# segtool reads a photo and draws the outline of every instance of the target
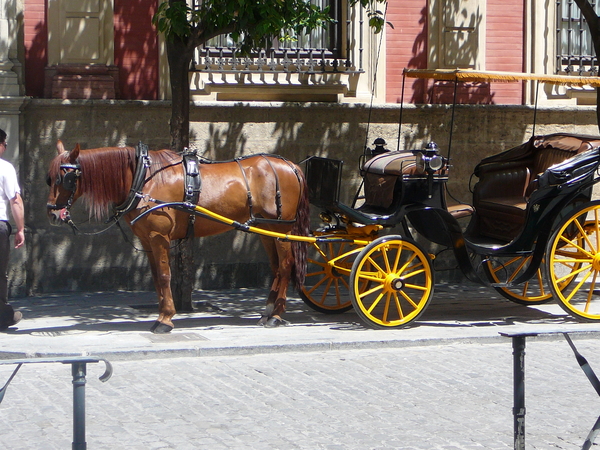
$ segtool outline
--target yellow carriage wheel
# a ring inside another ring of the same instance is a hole
[[[307,270],[305,283],[300,293],[301,298],[308,306],[317,311],[328,314],[341,313],[352,309],[349,281],[350,273],[356,254],[360,252],[362,248],[350,242],[343,242],[332,240],[313,243],[309,248],[309,254],[307,262]],[[337,239],[345,236],[336,236]]]
[[[600,270],[600,202],[590,202],[574,210],[568,218],[562,222],[548,243],[546,254],[548,260],[547,269],[547,277],[552,291],[559,304],[564,310],[578,319],[586,321],[600,321],[600,285],[598,287]],[[571,277],[575,277],[567,287],[561,289],[562,284]]]
[[[400,236],[385,236],[375,240],[363,249],[355,260],[350,278],[352,303],[357,313],[366,324],[374,328],[385,328],[402,327],[417,319],[425,310],[432,296],[434,286],[432,265],[429,256],[414,242],[405,239]]]
[[[542,268],[544,261],[531,279],[521,284],[514,286],[494,286],[494,289],[506,298],[519,304],[528,305],[542,304],[551,301],[553,297],[552,292],[543,279],[543,272]],[[533,256],[528,256],[496,257],[486,260],[483,265],[484,270],[489,280],[493,283],[509,283],[514,280],[527,269]]]

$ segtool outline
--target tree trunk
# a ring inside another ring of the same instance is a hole
[[[587,22],[596,55],[599,55],[600,47],[600,19],[591,3],[587,0],[574,0]],[[597,94],[597,98],[596,113],[599,130],[600,130],[600,92],[598,88],[596,88]]]
[[[173,41],[168,41],[166,46],[169,65],[172,99],[172,110],[170,122],[171,142],[171,149],[179,152],[189,145],[189,124],[190,96],[189,69],[192,59],[194,47],[188,49],[189,45],[185,42],[178,39]]]
[[[171,250],[171,288],[176,311],[193,311],[192,296],[195,268],[193,253],[193,238],[189,238],[184,240],[173,248]]]
[[[193,54],[193,46],[190,50],[188,43],[180,40],[167,41],[167,54],[169,65],[172,94],[172,109],[170,125],[171,139],[171,149],[180,152],[189,145],[189,104],[190,100],[189,69]],[[175,306],[178,311],[193,311],[192,294],[194,279],[193,236],[171,249],[171,287]]]

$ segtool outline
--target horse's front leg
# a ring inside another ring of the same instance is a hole
[[[149,238],[149,246],[151,250],[149,255],[152,271],[153,279],[158,298],[159,305],[159,315],[157,319],[150,329],[153,333],[160,334],[169,333],[174,327],[172,319],[176,312],[171,289],[171,274],[169,252],[170,242],[166,236],[151,232]]]
[[[260,319],[259,324],[268,327],[275,327],[283,325],[287,325],[290,323],[281,317],[286,309],[286,299],[288,286],[291,276],[293,265],[293,257],[290,242],[281,242],[273,239],[266,238],[262,241],[269,256],[271,267],[274,277],[266,304],[265,314]]]

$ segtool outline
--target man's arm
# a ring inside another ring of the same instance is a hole
[[[14,198],[10,200],[10,204],[12,215],[17,227],[17,231],[15,237],[15,248],[18,248],[24,245],[25,240],[24,227],[24,207],[22,199],[19,193],[17,193]]]

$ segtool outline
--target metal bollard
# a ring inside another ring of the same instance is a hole
[[[526,338],[522,336],[512,338],[513,350],[513,386],[514,384],[513,401],[514,431],[514,450],[525,450],[525,417],[526,413],[525,404],[525,354]]]
[[[73,388],[73,437],[72,450],[86,450],[87,446],[85,435],[85,400],[86,368],[86,362],[72,364]]]
[[[86,381],[87,363],[97,363],[102,360],[105,364],[105,373],[99,377],[100,381],[105,382],[112,376],[112,365],[106,360],[102,358],[88,357],[79,356],[78,357],[37,358],[14,360],[0,360],[0,365],[9,364],[17,364],[17,367],[3,387],[0,390],[0,403],[2,402],[4,395],[9,384],[23,364],[38,363],[54,363],[71,364],[71,368],[73,389],[73,435],[72,450],[86,450],[87,446],[85,435],[85,387]]]
[[[503,336],[512,338],[513,356],[513,407],[514,429],[514,450],[525,450],[525,417],[526,413],[525,404],[525,357],[526,337],[531,336],[537,336],[538,333],[499,333]]]

